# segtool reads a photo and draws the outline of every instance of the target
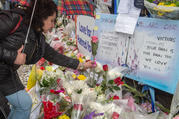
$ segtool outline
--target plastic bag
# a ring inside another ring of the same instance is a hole
[[[29,90],[33,87],[35,86],[37,80],[40,80],[42,77],[43,71],[39,69],[36,68],[36,65],[33,65],[31,72],[29,76],[29,78],[27,84],[27,90]]]
[[[72,94],[72,98],[73,108],[71,116],[71,119],[78,119],[82,118],[82,115],[84,111],[84,96],[81,95],[76,93],[77,94],[73,93],[75,94]]]
[[[122,112],[119,119],[157,119],[158,118],[159,112],[157,112],[150,114],[144,114],[137,112],[126,112],[124,109],[124,112]]]
[[[33,103],[30,116],[30,119],[38,119],[38,117],[40,113],[40,111],[42,104],[40,96],[40,91],[39,93],[40,87],[38,83],[36,83],[36,86],[32,87],[28,92],[30,95],[32,99],[32,103]]]
[[[148,2],[149,1],[145,0],[144,3],[145,6],[150,13],[152,17],[156,18],[171,19],[176,19],[174,20],[179,19],[179,7],[172,7],[158,6],[156,4]]]

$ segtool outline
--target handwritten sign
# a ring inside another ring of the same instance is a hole
[[[90,58],[91,54],[91,36],[93,35],[94,31],[93,32],[94,27],[94,23],[95,21],[93,17],[80,15],[77,18],[77,38],[78,48],[80,52],[86,56],[89,56]]]
[[[96,20],[96,24],[98,27],[98,31],[96,31],[100,40],[97,60],[98,60],[104,64],[109,64],[114,67],[117,66],[121,66],[126,63],[127,65],[132,71],[127,77],[138,81],[151,86],[170,93],[174,93],[179,77],[179,53],[176,52],[179,50],[179,21],[169,20],[156,19],[152,18],[142,18],[141,16],[137,22],[137,26],[133,35],[117,34],[114,30],[115,25],[113,24],[117,16],[115,15],[98,14],[101,18]],[[109,46],[111,42],[117,44]],[[109,22],[104,25],[104,21]],[[106,51],[106,50],[110,53],[102,53]],[[112,50],[116,48],[116,51]]]
[[[99,47],[97,53],[97,57],[96,55],[97,60],[101,62],[102,63],[109,64],[113,66],[119,65],[118,64],[118,58],[121,62],[125,62],[125,58],[126,56],[125,51],[127,47],[126,46],[126,41],[122,39],[124,39],[126,35],[122,33],[119,33],[115,32],[115,27],[114,29],[115,23],[115,21],[116,15],[111,15],[109,14],[104,16],[99,14],[97,19],[96,22],[97,25],[94,27],[97,27],[97,30],[95,32],[99,39]],[[120,51],[120,55],[119,57],[119,53]]]

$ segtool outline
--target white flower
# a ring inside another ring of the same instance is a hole
[[[87,99],[85,100],[88,102],[95,101],[97,96],[97,94],[94,89],[90,88],[85,88],[87,89],[83,89],[82,95],[86,96]]]
[[[100,94],[102,95],[97,96],[97,102],[99,102],[100,103],[105,101],[106,99],[105,95],[104,94]]]
[[[102,65],[98,62],[96,62],[97,65],[95,69],[95,72],[99,73],[99,72],[103,71],[103,69]]]
[[[59,69],[57,69],[56,72],[57,77],[63,80],[65,79],[65,75],[64,75],[63,71],[62,71]]]
[[[74,80],[72,76],[74,73],[71,71],[66,71],[65,74],[66,79],[70,80]]]
[[[87,55],[88,56],[85,56],[86,61],[87,60],[90,60],[91,58],[91,57]]]
[[[113,80],[117,78],[117,77],[121,77],[122,79],[123,75],[123,74],[119,72],[121,72],[119,67],[115,67],[117,68],[114,68],[110,70],[109,69],[107,76],[108,74],[108,79],[111,80]]]
[[[100,103],[95,102],[91,102],[89,105],[92,110],[96,110],[97,113],[104,113],[105,112],[103,108],[103,105]]]
[[[73,85],[70,83],[66,81],[63,81],[63,86],[66,90],[69,95],[71,95],[73,93],[74,89]]]

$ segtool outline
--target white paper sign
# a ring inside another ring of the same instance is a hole
[[[118,11],[116,12],[121,13],[129,13],[129,11],[131,8],[131,0],[120,0],[118,8]]]
[[[119,13],[117,17],[115,27],[115,31],[129,34],[133,34],[135,29],[136,24],[140,14],[141,9],[136,8],[134,5],[134,0],[129,0],[127,0],[132,2],[130,2],[130,6],[129,7],[128,3],[125,2],[126,5],[127,3],[126,7],[121,8],[119,6]],[[125,0],[120,0],[120,2],[127,1]],[[122,11],[120,14],[120,8],[121,10]]]
[[[83,55],[91,57],[91,36],[93,36],[94,30],[93,32],[94,26],[95,21],[93,17],[80,15],[77,17],[77,43],[79,51],[83,54]]]

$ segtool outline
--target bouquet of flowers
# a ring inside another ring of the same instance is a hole
[[[152,17],[160,18],[169,19],[179,19],[179,1],[177,0],[145,0],[144,2],[145,6],[148,10],[151,13]]]

